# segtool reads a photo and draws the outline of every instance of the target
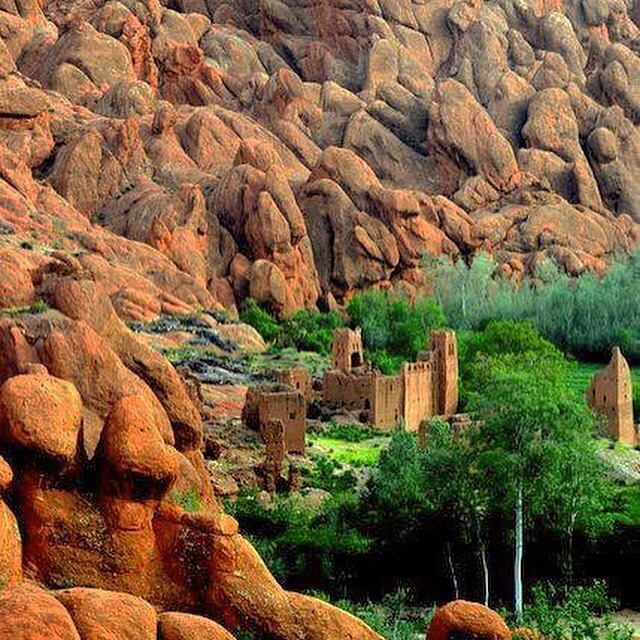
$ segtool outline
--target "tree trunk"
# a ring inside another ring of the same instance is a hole
[[[450,543],[448,541],[446,544],[446,553],[448,566],[450,571],[454,589],[455,599],[459,599],[459,587],[455,567],[453,560],[452,552]]]
[[[490,589],[489,570],[487,558],[486,548],[484,543],[481,539],[480,544],[480,555],[482,567],[483,581],[483,604],[488,607],[490,598]]]
[[[518,485],[517,491],[515,509],[515,542],[514,565],[514,583],[515,605],[515,611],[518,622],[522,622],[523,610],[523,584],[522,580],[523,558],[524,544],[523,521],[523,490],[521,485]]]

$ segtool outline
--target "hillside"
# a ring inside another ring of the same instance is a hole
[[[51,250],[81,252],[80,262],[105,284],[120,314],[133,319],[183,311],[190,306],[232,308],[249,294],[278,312],[333,302],[356,288],[392,282],[410,291],[424,284],[419,265],[424,254],[469,257],[480,249],[492,251],[508,274],[531,270],[543,256],[551,256],[572,274],[604,268],[609,257],[637,245],[640,210],[636,184],[640,181],[637,7],[601,0],[538,3],[383,0],[244,1],[182,0],[175,2],[26,1],[5,3],[0,10],[0,245],[23,250],[20,255],[3,253],[0,269],[3,282],[44,265]],[[29,297],[17,289],[15,305]]]

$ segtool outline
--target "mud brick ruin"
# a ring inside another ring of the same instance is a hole
[[[269,420],[261,427],[261,433],[265,446],[265,465],[266,490],[272,493],[276,491],[277,487],[277,481],[281,476],[286,455],[285,432],[285,426],[281,420]]]
[[[306,402],[305,396],[299,391],[287,385],[277,384],[250,388],[247,393],[247,397],[243,411],[243,420],[247,426],[260,432],[265,441],[265,430],[270,421],[281,421],[284,427],[284,437],[285,453],[296,453],[303,454],[305,449]]]
[[[588,404],[607,420],[609,431],[612,437],[619,441],[634,446],[638,443],[638,439],[633,420],[632,391],[631,373],[629,366],[619,348],[615,346],[610,363],[593,377],[591,385],[587,393]]]
[[[275,376],[278,382],[288,386],[303,394],[307,402],[311,401],[313,394],[313,385],[310,372],[304,367],[301,366],[290,369],[275,371]]]
[[[407,430],[417,431],[422,420],[438,415],[449,416],[456,412],[458,400],[458,369],[456,334],[451,331],[435,331],[430,335],[430,351],[419,354],[417,363],[403,363],[401,373],[395,376],[384,375],[364,363],[362,339],[360,329],[353,330],[342,328],[334,331],[333,368],[325,376],[323,382],[323,399],[327,404],[336,408],[361,411],[364,420],[378,428],[392,428],[402,422]]]

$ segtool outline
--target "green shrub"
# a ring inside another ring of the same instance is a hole
[[[573,365],[566,360],[562,352],[539,334],[530,321],[492,320],[481,330],[464,331],[459,334],[460,408],[466,407],[471,399],[488,383],[491,372],[497,368],[535,368],[548,374],[553,374],[560,384],[570,386]]]
[[[312,351],[326,356],[332,352],[334,329],[344,325],[340,315],[336,312],[321,312],[313,310],[300,310],[293,315],[278,321],[267,311],[260,307],[256,301],[250,298],[244,301],[240,314],[240,320],[254,327],[266,341],[273,343],[275,349],[294,348],[300,351]]]
[[[227,504],[227,510],[237,518],[244,533],[248,534],[272,571],[285,584],[292,580],[301,579],[313,574],[316,580],[330,583],[342,569],[346,558],[360,556],[370,551],[370,539],[350,524],[352,514],[357,508],[357,498],[354,493],[329,496],[320,504],[307,501],[300,495],[277,496],[267,508],[258,503],[256,492],[238,496],[236,501]]]
[[[546,640],[632,640],[632,630],[613,623],[611,616],[615,609],[616,601],[610,598],[605,583],[597,582],[592,585],[584,587],[575,587],[567,591],[551,585],[537,585],[533,587],[531,603],[525,606],[524,617],[522,626],[539,631]]]
[[[327,456],[323,455],[316,455],[313,459],[314,464],[306,476],[305,481],[308,486],[321,489],[335,495],[339,493],[353,491],[356,485],[356,478],[353,472],[349,469],[344,469],[343,465]]]
[[[195,489],[188,489],[190,490],[180,491],[176,490],[172,491],[171,496],[170,496],[173,502],[181,507],[186,511],[192,513],[199,512],[202,508],[202,503],[200,493]]]
[[[304,310],[300,310],[290,317],[282,320],[281,347],[293,347],[302,351],[312,351],[324,355],[329,355],[332,351],[334,330],[344,325],[342,318],[338,312],[324,312]]]
[[[366,350],[366,359],[377,369],[382,373],[386,375],[395,375],[400,369],[402,363],[407,360],[402,356],[390,354],[387,350]]]
[[[1,311],[12,317],[16,317],[24,313],[36,314],[45,313],[50,307],[43,299],[39,298],[29,306],[21,307],[17,307],[7,308]]]
[[[364,346],[367,350],[367,357],[385,373],[394,373],[402,360],[414,360],[420,350],[428,349],[430,331],[445,326],[445,318],[441,308],[434,300],[424,296],[418,296],[413,303],[404,295],[375,290],[368,290],[354,296],[347,309],[352,326],[359,326],[362,330]]]
[[[400,588],[388,594],[379,603],[356,603],[344,599],[332,601],[326,593],[314,592],[308,594],[333,605],[356,616],[362,620],[375,631],[387,640],[414,640],[418,637],[422,637],[429,625],[436,607],[426,608],[413,607],[408,604],[409,594],[407,590]]]
[[[262,309],[254,299],[248,297],[243,304],[239,316],[241,321],[254,327],[266,341],[271,342],[276,341],[281,333],[281,328],[276,320],[266,310]]]
[[[355,443],[364,441],[378,435],[374,429],[368,426],[361,424],[352,424],[338,423],[332,420],[327,423],[324,423],[321,427],[314,430],[313,433],[329,438]]]

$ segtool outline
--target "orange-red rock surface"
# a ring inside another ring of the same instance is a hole
[[[636,246],[640,238],[640,179],[638,11],[611,0],[521,0],[209,0],[7,0],[0,3],[0,584],[0,638],[73,638],[118,633],[101,612],[114,608],[133,621],[126,631],[168,638],[220,637],[246,627],[275,640],[365,640],[378,637],[356,619],[318,601],[282,590],[218,503],[202,460],[202,416],[173,366],[128,330],[124,321],[223,309],[231,313],[249,295],[282,314],[343,299],[356,289],[374,284],[411,290],[424,284],[419,267],[425,254],[467,258],[484,249],[511,269],[526,270],[548,255],[573,274],[603,269],[612,257]],[[166,612],[193,613],[214,621],[223,628]],[[185,494],[198,501],[196,512],[183,509]],[[23,582],[24,575],[54,592]]]
[[[478,603],[462,600],[455,600],[441,607],[435,612],[426,635],[426,640],[448,640],[452,638],[472,638],[476,640],[511,640],[512,634],[505,622],[499,614],[489,608]]]
[[[197,406],[173,366],[132,334],[115,312],[108,286],[79,261],[63,253],[45,258],[38,266],[22,265],[25,287],[42,302],[28,309],[9,309],[0,301],[0,586],[0,640],[123,638],[127,640],[213,638],[225,640],[237,629],[253,630],[272,640],[374,639],[380,638],[359,620],[320,601],[282,590],[252,547],[238,533],[237,521],[225,514],[212,487],[202,454],[203,426]],[[181,617],[178,613],[195,613],[203,618]]]
[[[543,256],[553,256],[569,273],[603,269],[609,258],[638,244],[640,215],[640,104],[636,85],[640,73],[638,12],[607,0],[507,3],[490,0],[181,0],[170,5],[157,0],[21,0],[0,6],[0,247],[21,247],[28,256],[0,255],[0,295],[19,307],[34,297],[23,270],[40,270],[53,250],[69,250],[106,288],[120,317],[142,320],[195,307],[232,309],[249,294],[280,313],[339,299],[360,286],[403,282],[403,290],[421,285],[415,271],[425,253],[467,258],[482,249],[492,252],[499,261],[527,269]]]

